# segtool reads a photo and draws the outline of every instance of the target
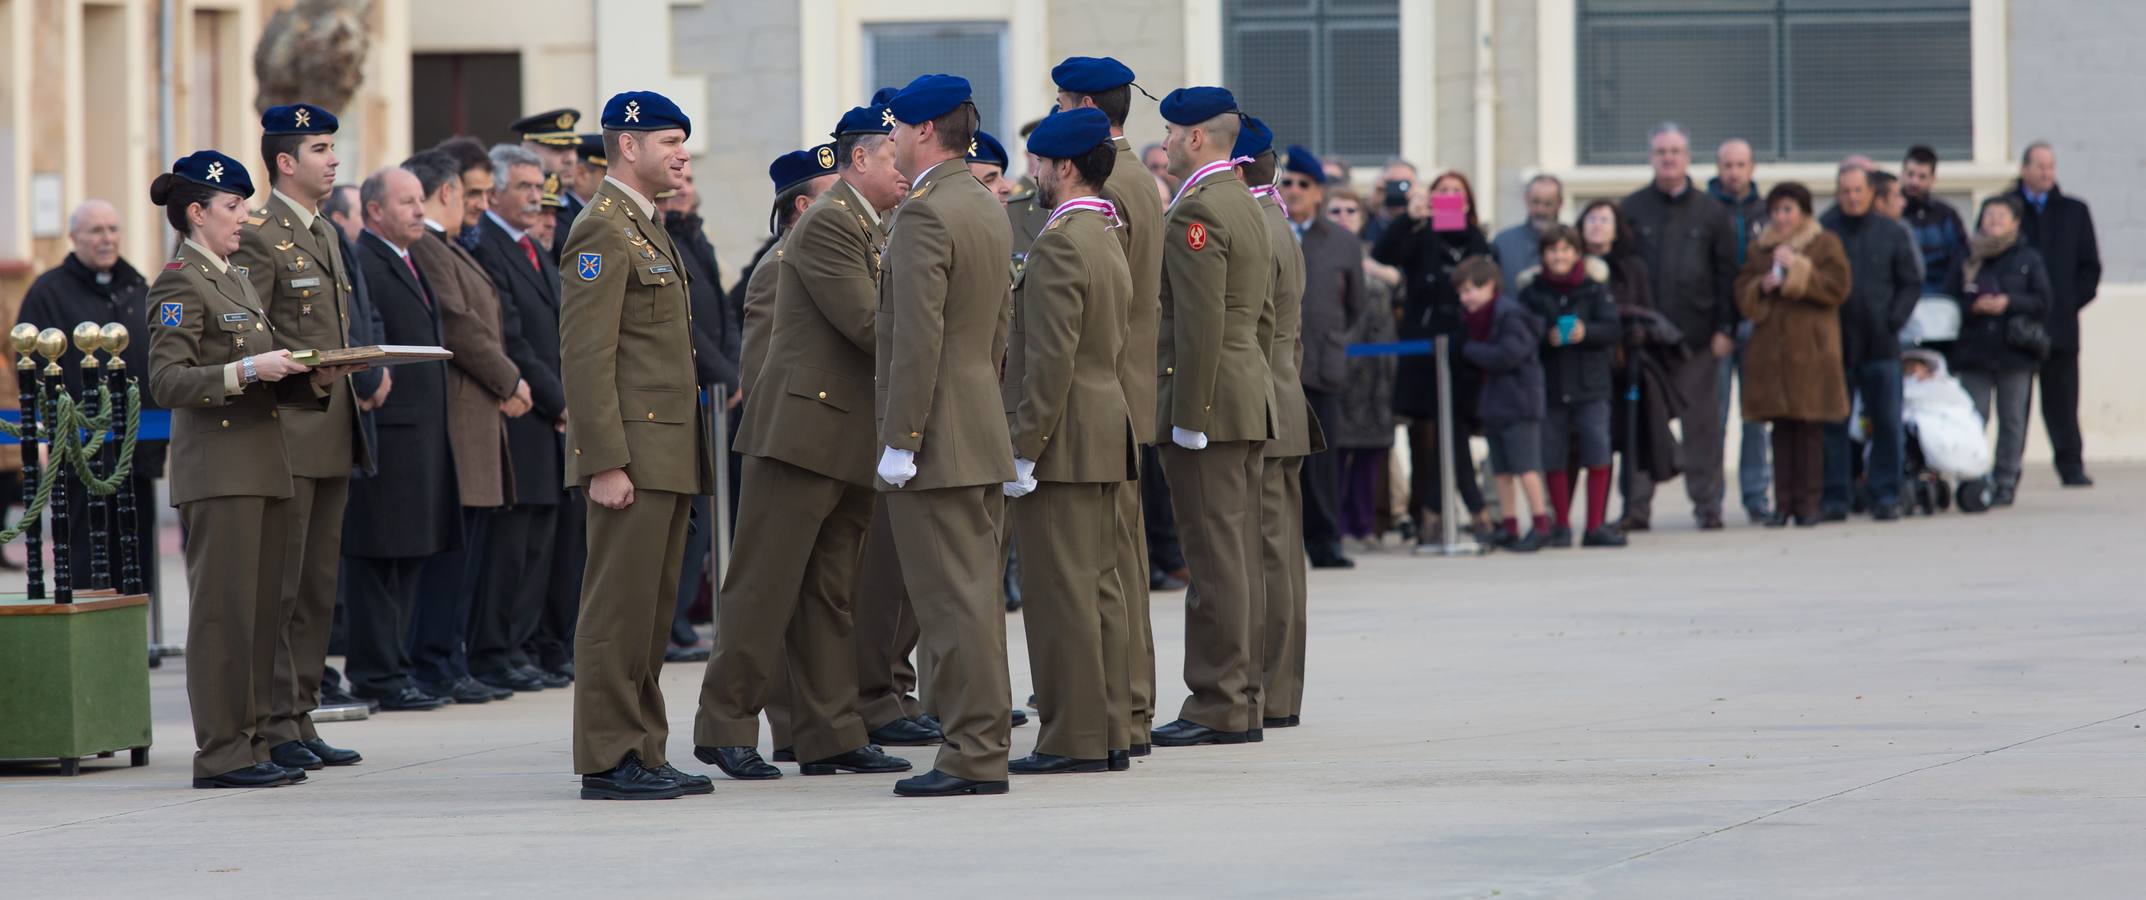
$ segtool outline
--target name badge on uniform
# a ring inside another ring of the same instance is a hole
[[[229,323],[237,323],[246,322],[250,320],[249,314],[241,312],[236,313],[226,313],[221,315],[221,321]],[[175,304],[167,304],[167,306],[171,306]]]
[[[318,286],[323,282],[319,276],[306,278],[294,279],[289,280],[289,287],[296,289],[309,288]]]
[[[648,271],[652,274],[667,274],[673,272],[673,266],[666,264],[649,267]]]

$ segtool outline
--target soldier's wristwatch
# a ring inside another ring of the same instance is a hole
[[[249,356],[241,359],[241,382],[242,386],[250,385],[257,382],[259,378],[253,357]]]

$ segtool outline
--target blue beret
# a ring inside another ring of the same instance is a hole
[[[560,108],[523,117],[510,125],[510,130],[527,141],[553,146],[572,146],[576,138],[574,130],[580,119],[580,112],[570,108]]]
[[[988,133],[978,130],[974,135],[966,161],[997,165],[1003,170],[1009,167],[1009,156],[1000,141]]]
[[[246,167],[233,158],[214,150],[201,150],[175,161],[170,172],[181,178],[210,188],[235,194],[241,197],[250,197],[255,191]]]
[[[261,122],[264,133],[270,135],[315,134],[335,134],[338,129],[338,121],[333,114],[321,107],[311,104],[300,103],[272,107],[263,112]]]
[[[601,125],[605,130],[622,131],[659,131],[675,128],[684,130],[689,138],[691,133],[691,121],[674,102],[659,94],[647,91],[628,91],[613,95],[605,105],[601,117]]]
[[[769,168],[769,174],[775,190],[778,194],[810,179],[835,172],[837,159],[835,144],[829,143],[802,150],[792,151],[776,158]]]
[[[1084,107],[1051,114],[1039,124],[1027,141],[1028,152],[1036,156],[1049,159],[1070,159],[1082,156],[1110,139],[1110,126],[1106,115],[1094,107]]]
[[[964,77],[940,74],[929,74],[917,77],[888,101],[888,107],[898,121],[914,125],[925,123],[945,115],[971,99],[971,85]]]
[[[1288,171],[1304,175],[1316,184],[1325,184],[1327,177],[1321,161],[1308,150],[1300,145],[1289,145],[1283,167]]]
[[[894,87],[884,87],[875,91],[870,100],[870,106],[884,106],[902,90]]]
[[[1256,157],[1272,149],[1273,133],[1262,121],[1255,117],[1248,117],[1244,119],[1231,153],[1231,157],[1242,158]]]
[[[1060,89],[1071,93],[1094,94],[1124,86],[1132,82],[1135,76],[1129,68],[1112,57],[1076,57],[1068,58],[1052,69],[1052,79]]]
[[[1176,89],[1164,97],[1160,104],[1159,110],[1165,121],[1182,126],[1196,125],[1220,115],[1237,110],[1237,103],[1229,90],[1218,87],[1192,87]]]
[[[894,116],[875,93],[874,102],[869,105],[854,107],[841,117],[836,128],[829,136],[837,138],[853,134],[889,134],[895,123]]]

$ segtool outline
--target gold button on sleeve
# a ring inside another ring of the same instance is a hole
[[[820,391],[817,395],[818,399],[824,400],[827,399],[828,395],[825,391]]]
[[[230,420],[225,419],[220,421],[220,427],[229,428],[231,424]]]

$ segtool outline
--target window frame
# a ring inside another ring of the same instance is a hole
[[[1244,10],[1228,4],[1215,13],[1219,82],[1235,89],[1234,50],[1239,36],[1248,32],[1300,32],[1308,34],[1311,75],[1309,88],[1311,133],[1307,135],[1278,135],[1278,140],[1304,144],[1320,154],[1339,154],[1352,160],[1375,157],[1378,161],[1410,153],[1413,143],[1408,120],[1411,99],[1418,99],[1408,80],[1411,28],[1412,24],[1408,0],[1393,2],[1391,12],[1347,9],[1348,0],[1303,0],[1299,8],[1288,10]],[[1393,146],[1370,152],[1345,152],[1335,147],[1332,56],[1328,51],[1333,34],[1391,29],[1397,42],[1394,78],[1396,84]]]

